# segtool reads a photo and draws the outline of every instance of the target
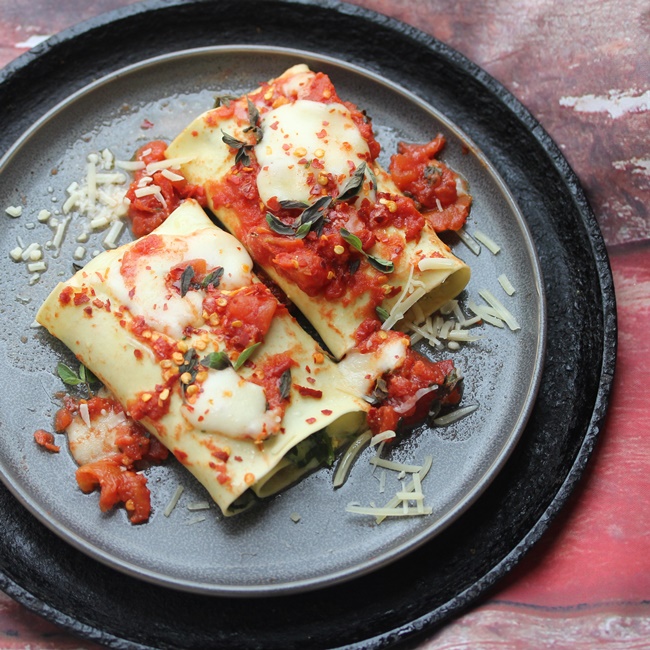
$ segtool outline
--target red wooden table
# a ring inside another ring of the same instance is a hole
[[[650,648],[650,418],[645,411],[650,402],[650,343],[645,329],[650,315],[650,163],[650,6],[647,0],[585,0],[579,4],[566,0],[453,0],[356,0],[355,4],[378,11],[418,27],[454,47],[490,73],[522,101],[557,142],[581,180],[602,229],[610,255],[618,301],[619,353],[609,416],[588,470],[570,503],[537,546],[487,600],[431,636],[422,646],[428,650],[459,648],[605,648],[609,649]],[[133,0],[59,0],[0,0],[0,67],[49,35],[103,12],[129,4]],[[0,648],[89,648],[96,647],[72,637],[0,593]]]

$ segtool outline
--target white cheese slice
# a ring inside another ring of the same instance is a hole
[[[266,409],[266,396],[261,386],[245,380],[231,367],[221,370],[211,370],[208,377],[202,385],[202,390],[193,406],[185,402],[182,407],[183,417],[193,426],[202,431],[211,432],[219,432],[232,438],[263,437],[277,427],[280,419],[274,411]]]
[[[291,200],[312,203],[314,195],[310,192],[314,186],[319,190],[318,177],[321,173],[332,174],[340,191],[361,162],[369,157],[369,149],[346,107],[338,103],[327,104],[310,100],[298,100],[293,103],[286,104],[263,115],[261,124],[264,136],[254,149],[260,167],[257,182],[260,197],[266,204],[274,196],[280,201]],[[311,164],[315,159],[317,166]]]

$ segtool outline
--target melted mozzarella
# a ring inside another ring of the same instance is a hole
[[[369,149],[346,107],[337,103],[326,104],[309,100],[298,100],[267,112],[262,119],[263,139],[255,146],[255,154],[260,166],[257,182],[260,198],[266,203],[274,196],[280,201],[287,200],[313,202],[311,187],[318,186],[318,173],[330,173],[336,179],[339,190],[347,183],[351,174],[362,161],[369,158]],[[313,159],[322,163],[324,168],[310,164]]]
[[[122,273],[120,260],[114,262],[106,275],[106,283],[119,302],[126,307],[133,316],[143,316],[150,327],[171,337],[181,339],[186,326],[199,327],[203,324],[203,301],[206,292],[200,290],[189,291],[182,297],[168,286],[167,277],[171,269],[177,265],[193,259],[202,259],[206,261],[208,268],[223,267],[224,271],[220,286],[225,289],[232,289],[251,283],[251,259],[241,246],[233,246],[231,237],[224,232],[212,229],[198,232],[187,238],[163,234],[164,247],[150,254],[136,258],[127,274]]]
[[[370,353],[363,354],[353,349],[338,365],[347,382],[354,393],[361,397],[369,396],[373,389],[378,378],[388,372],[395,370],[404,362],[409,344],[409,340],[406,336],[387,340],[380,348]]]
[[[77,464],[82,465],[100,460],[111,456],[119,452],[119,448],[115,442],[120,426],[126,424],[126,417],[124,413],[110,411],[93,418],[90,426],[78,415],[74,417],[71,423],[66,429],[70,451]]]
[[[232,368],[222,370],[210,372],[207,379],[202,383],[202,389],[193,405],[184,404],[182,408],[183,415],[188,422],[199,430],[207,432],[217,432],[232,438],[263,438],[278,429],[279,419],[274,411],[266,411],[266,397],[262,387],[244,379]]]

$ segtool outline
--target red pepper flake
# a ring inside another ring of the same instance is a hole
[[[88,306],[89,307],[85,307],[83,311],[88,317],[92,317],[92,313],[93,313],[92,307]]]
[[[146,120],[145,118],[141,124],[140,128],[144,130],[151,129],[154,125],[154,123],[147,119]]]
[[[275,122],[271,124],[269,128],[274,129],[272,130],[277,130],[279,123],[280,122],[276,121]]]
[[[188,463],[188,454],[185,452],[179,449],[174,449],[173,452],[174,455],[182,464],[187,465]]]
[[[191,135],[194,137],[198,137],[199,134],[198,131],[194,130],[191,133]]]
[[[316,133],[316,137],[320,139],[322,139],[326,137],[327,135],[327,131],[324,129],[323,128],[320,132]]]
[[[135,294],[135,287],[134,287],[130,289],[128,294],[130,299],[134,299],[133,298]]]
[[[96,308],[100,309],[104,308],[104,302],[98,298],[95,298],[92,302],[92,303]]]
[[[308,382],[311,384],[314,384],[316,381],[317,380],[313,377],[307,377],[306,380]]]
[[[235,456],[234,459],[235,461],[242,462],[242,460],[243,460],[241,456]]]
[[[38,429],[34,434],[34,438],[37,444],[38,444],[47,450],[53,453],[57,453],[60,451],[60,447],[54,444],[54,435],[51,433],[42,429]]]
[[[143,358],[143,354],[141,350],[139,349],[134,349],[134,355],[136,359],[140,360]]]
[[[328,409],[325,409],[321,410],[321,413],[327,416],[328,416],[332,414],[332,410]]]
[[[312,425],[310,424],[314,424],[316,422],[316,418],[312,417],[306,419],[306,423]]]
[[[315,389],[294,384],[293,386],[302,396],[311,397],[319,399],[322,398],[322,391]]]
[[[90,297],[85,293],[76,293],[74,296],[73,302],[75,306],[78,306],[86,303],[90,301]]]

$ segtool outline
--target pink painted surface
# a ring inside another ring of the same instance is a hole
[[[486,601],[420,643],[425,650],[496,648],[512,650],[535,648],[624,650],[650,647],[650,418],[646,413],[650,400],[650,346],[646,325],[650,317],[650,154],[647,137],[650,125],[650,55],[648,49],[650,9],[646,0],[586,0],[580,4],[564,0],[486,0],[357,0],[353,3],[398,18],[438,37],[487,70],[518,97],[556,140],[579,176],[598,219],[610,251],[619,311],[619,359],[609,414],[597,451],[577,492],[547,535]],[[101,12],[129,4],[131,0],[64,0],[54,3],[43,0],[0,0],[0,66],[27,50],[31,37],[51,34]],[[0,593],[0,648],[64,649],[97,647],[75,639]]]

